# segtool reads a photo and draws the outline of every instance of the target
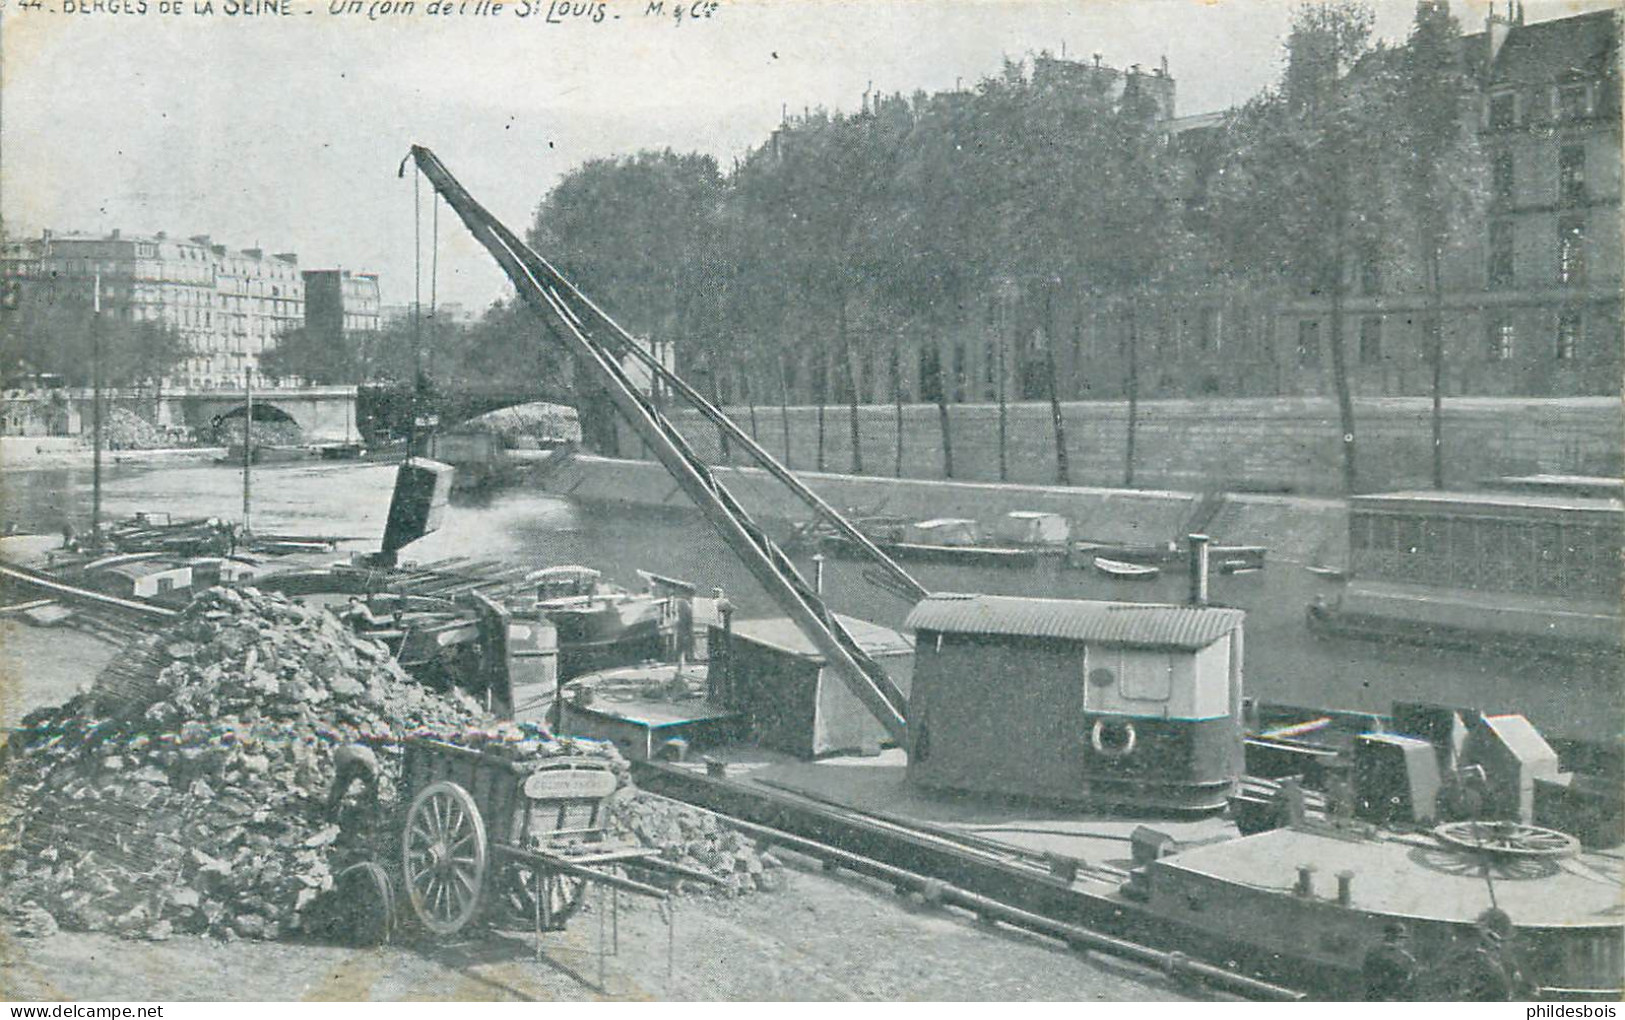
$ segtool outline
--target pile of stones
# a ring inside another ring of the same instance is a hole
[[[161,939],[175,932],[205,932],[224,938],[269,938],[300,930],[305,909],[333,884],[335,869],[358,852],[328,801],[340,748],[364,746],[378,764],[377,800],[387,807],[397,802],[403,738],[422,734],[523,760],[590,751],[530,725],[481,725],[476,704],[460,692],[434,693],[407,677],[384,645],[354,633],[326,609],[305,607],[274,594],[218,588],[203,594],[169,630],[129,649],[85,694],[26,717],[5,748],[0,834],[0,907],[35,935],[63,927]]]
[[[163,430],[134,412],[125,408],[113,407],[106,410],[103,423],[103,440],[110,450],[140,450],[158,448],[166,445],[166,437]]]
[[[462,691],[434,692],[406,675],[384,644],[356,633],[330,611],[252,589],[214,588],[198,597],[171,627],[126,649],[87,692],[27,716],[0,753],[0,908],[20,934],[40,936],[64,928],[162,940],[178,932],[261,940],[300,932],[345,865],[369,857],[377,827],[347,821],[390,817],[400,807],[403,740],[426,736],[537,767],[565,755],[600,759],[618,778],[611,833],[659,849],[663,857],[716,875],[729,895],[776,887],[783,882],[773,855],[758,852],[709,814],[633,790],[625,761],[610,743],[557,739],[535,723],[491,722]],[[337,764],[359,750],[375,766],[373,790],[356,783],[348,801],[332,800]]]
[[[724,895],[737,896],[759,891],[775,891],[785,886],[786,878],[782,863],[774,854],[755,845],[715,815],[675,801],[641,794],[619,800],[615,805],[615,825],[646,846],[660,849],[662,858],[691,869],[705,871],[721,881],[720,887],[694,882],[681,882],[682,891],[704,893],[719,891]]]

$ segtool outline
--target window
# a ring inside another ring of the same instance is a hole
[[[1120,693],[1124,699],[1146,701],[1166,701],[1171,696],[1173,664],[1171,655],[1163,653],[1125,651],[1120,654]]]
[[[1488,126],[1492,129],[1507,129],[1515,126],[1516,120],[1516,97],[1514,93],[1506,92],[1491,97],[1489,101]]]
[[[1559,151],[1559,201],[1568,204],[1583,202],[1586,196],[1585,167],[1585,149],[1583,145],[1575,144],[1562,146]]]
[[[1375,316],[1361,318],[1359,335],[1360,341],[1359,349],[1360,363],[1368,365],[1378,364],[1382,358],[1382,320]]]
[[[1571,361],[1576,358],[1580,344],[1582,331],[1582,318],[1579,310],[1566,310],[1559,314],[1557,322],[1555,356],[1559,361]]]
[[[1436,315],[1428,315],[1422,318],[1422,347],[1416,352],[1422,356],[1423,361],[1432,361],[1434,351],[1443,356],[1440,345],[1445,339],[1445,334],[1440,327],[1440,321]]]
[[[1299,365],[1318,364],[1320,359],[1319,324],[1318,320],[1300,320],[1298,330],[1298,343],[1297,348]]]
[[[1220,334],[1221,326],[1220,313],[1218,309],[1207,308],[1200,311],[1198,326],[1198,341],[1201,351],[1217,350],[1221,342]]]
[[[1506,288],[1512,286],[1514,278],[1513,250],[1514,246],[1513,226],[1511,221],[1493,221],[1490,226],[1489,241],[1488,286],[1492,288]]]
[[[1488,320],[1488,361],[1505,361],[1512,359],[1515,342],[1515,327],[1510,313],[1498,312],[1491,315]]]
[[[1382,266],[1380,257],[1374,254],[1368,253],[1362,260],[1360,270],[1360,282],[1362,295],[1375,295],[1380,293],[1382,289]]]
[[[1558,107],[1560,119],[1570,121],[1585,119],[1589,114],[1589,98],[1586,84],[1561,87],[1558,92]]]
[[[1584,275],[1584,219],[1577,217],[1565,217],[1558,222],[1558,260],[1557,274],[1559,284],[1572,284],[1580,281]]]
[[[1513,202],[1515,189],[1515,166],[1513,154],[1509,150],[1494,154],[1492,165],[1492,185],[1493,197],[1498,201],[1509,203]]]

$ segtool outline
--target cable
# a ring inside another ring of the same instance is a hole
[[[409,405],[410,417],[405,462],[410,463],[414,456],[417,436],[418,394],[421,372],[420,366],[422,341],[421,336],[421,212],[420,186],[421,175],[414,173],[414,292],[413,315],[413,375]]]
[[[439,333],[437,311],[438,247],[438,212],[440,201],[437,195],[433,200],[432,213],[431,252],[430,309],[429,318],[432,329],[431,344],[429,350],[429,373],[432,378],[434,371],[434,362]]]

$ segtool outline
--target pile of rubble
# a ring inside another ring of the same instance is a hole
[[[298,446],[304,441],[303,430],[296,422],[287,421],[255,420],[252,424],[251,432],[254,446]],[[245,430],[242,417],[221,422],[215,429],[216,442],[241,447]]]
[[[129,409],[117,407],[106,408],[102,426],[104,443],[112,450],[139,450],[160,448],[166,445],[167,437],[162,429]]]
[[[723,883],[720,887],[684,882],[683,891],[707,892],[715,888],[733,896],[759,891],[776,891],[784,886],[786,878],[781,861],[770,852],[753,845],[748,839],[710,813],[660,797],[637,795],[619,801],[615,806],[615,826],[649,847],[660,848],[663,859],[711,874]]]
[[[300,931],[345,865],[370,856],[372,826],[350,822],[389,818],[400,805],[404,738],[424,735],[537,767],[563,756],[600,757],[619,778],[613,805],[618,835],[631,835],[673,861],[714,874],[732,894],[780,886],[777,861],[722,826],[714,816],[632,791],[626,762],[609,743],[554,738],[536,724],[482,721],[477,704],[461,692],[435,693],[407,676],[384,645],[352,631],[332,613],[256,590],[215,588],[198,598],[172,627],[133,646],[85,694],[28,716],[0,754],[0,906],[22,934],[43,935],[62,927],[161,940],[179,931],[258,940]],[[376,765],[376,805],[360,783],[347,802],[330,803],[338,762],[358,754]]]
[[[27,717],[6,748],[0,838],[0,907],[20,919],[22,930],[43,933],[61,926],[159,939],[176,931],[207,932],[224,938],[268,938],[300,929],[303,911],[327,888],[348,854],[359,853],[327,804],[337,749],[358,744],[370,748],[379,764],[378,800],[392,805],[400,779],[401,737],[426,733],[468,745],[496,744],[512,759],[539,758],[579,752],[532,726],[479,727],[475,703],[459,693],[438,695],[407,678],[384,645],[351,632],[329,612],[251,590],[214,589],[197,599],[173,628],[132,650],[87,693]]]

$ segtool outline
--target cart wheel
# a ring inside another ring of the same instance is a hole
[[[561,873],[543,872],[539,874],[543,896],[542,916],[552,929],[562,928],[565,922],[580,906],[584,898],[586,880],[578,876]]]
[[[505,903],[507,910],[504,922],[525,930],[534,925],[544,931],[558,931],[564,928],[567,920],[578,910],[584,898],[586,880],[572,875],[511,866],[504,871]],[[542,898],[537,900],[538,882]]]
[[[336,904],[342,915],[333,918],[336,930],[353,946],[375,946],[390,942],[394,924],[395,898],[392,884],[384,868],[371,860],[354,864],[338,874],[335,882]]]
[[[411,905],[424,926],[434,934],[451,935],[463,928],[477,913],[487,870],[486,832],[478,809],[468,792],[455,783],[441,781],[424,788],[413,800],[407,815],[402,842],[405,883]]]

